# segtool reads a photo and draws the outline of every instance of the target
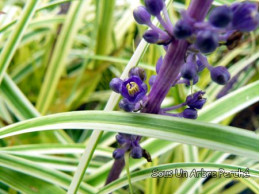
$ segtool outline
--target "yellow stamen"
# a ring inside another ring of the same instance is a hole
[[[131,82],[127,84],[126,87],[128,91],[128,93],[130,96],[134,96],[135,94],[135,93],[139,92],[139,87],[135,82]]]

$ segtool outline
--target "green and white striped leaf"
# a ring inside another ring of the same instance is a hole
[[[0,84],[8,67],[22,37],[27,26],[35,11],[35,9],[37,5],[40,0],[28,0],[25,9],[24,7],[24,11],[22,14],[21,18],[17,24],[10,37],[5,45],[3,50],[1,51],[0,60]]]
[[[66,189],[68,189],[68,187],[72,178],[68,175],[59,171],[45,167],[39,165],[27,160],[7,154],[1,153],[0,156],[0,166],[9,169],[17,171],[25,174],[30,175],[43,180],[57,185],[62,187]],[[96,192],[95,188],[92,187],[86,184],[82,183],[81,187],[80,189],[81,193],[94,193]]]
[[[192,170],[201,171],[202,167],[205,171],[214,171],[219,172],[221,168],[225,170],[227,172],[234,171],[238,171],[238,169],[241,169],[242,171],[246,171],[247,167],[241,167],[237,166],[220,164],[208,163],[174,163],[170,164],[162,165],[146,169],[144,169],[140,171],[136,171],[136,172],[130,174],[132,183],[148,178],[150,178],[153,172],[153,170],[163,171],[167,171],[178,169],[182,169],[188,171],[190,174]],[[99,192],[100,194],[110,193],[127,185],[128,185],[127,177],[125,176],[113,182],[102,188]],[[251,177],[257,177],[260,175],[259,174],[258,170],[256,170],[250,169],[249,172]]]
[[[173,141],[200,146],[231,153],[239,155],[243,155],[254,159],[258,159],[258,137],[255,133],[248,131],[232,127],[208,123],[185,119],[150,114],[114,112],[94,111],[80,111],[78,112],[71,112],[51,115],[20,122],[3,128],[0,131],[0,138],[2,138],[23,133],[46,130],[63,129],[101,129],[114,132],[132,133],[133,134]]]

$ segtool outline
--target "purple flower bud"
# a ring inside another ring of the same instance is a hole
[[[210,70],[212,80],[221,85],[225,85],[229,80],[230,78],[230,74],[226,68],[222,66],[217,66],[219,67],[214,67],[211,69]]]
[[[119,144],[121,145],[125,143],[126,143],[127,140],[126,139],[124,135],[120,134],[118,134],[117,136],[116,134],[116,139]]]
[[[231,7],[233,14],[232,24],[233,28],[234,28],[240,31],[245,32],[251,31],[256,29],[258,25],[259,21],[259,18],[258,7],[256,3],[244,2],[240,3],[234,3]]]
[[[151,16],[148,12],[144,6],[140,6],[134,10],[133,13],[134,19],[135,19],[137,23],[142,24],[149,24],[151,21]]]
[[[160,57],[157,62],[156,65],[156,73],[158,74],[161,67],[163,63],[163,59],[164,58]]]
[[[145,95],[147,91],[147,86],[139,77],[135,76],[129,78],[124,81],[123,82],[121,91],[121,95],[127,99],[130,103],[135,103],[141,100]]]
[[[198,67],[197,71],[200,72],[205,68],[205,66],[202,62],[201,60],[200,62],[199,58],[197,61],[196,59],[197,67]]]
[[[199,78],[198,75],[195,75],[195,76],[192,81],[192,84],[191,81],[187,79],[180,80],[176,83],[179,84],[185,84],[186,86],[190,86],[191,84],[194,85],[197,83]]]
[[[186,108],[183,112],[182,114],[184,118],[192,119],[196,119],[197,117],[197,110],[192,108]]]
[[[174,28],[174,32],[173,32],[175,37],[178,39],[185,39],[191,36],[192,34],[192,30],[193,32],[191,25],[184,20],[179,20],[176,24]]]
[[[155,15],[155,16],[159,14],[160,14],[160,13],[162,10],[164,6],[163,0],[145,0],[145,6],[150,14]]]
[[[191,108],[197,109],[201,109],[205,103],[206,101],[206,99],[201,97],[206,93],[202,91],[199,91],[195,93],[188,96],[187,95],[186,101],[187,105]]]
[[[131,153],[130,153],[132,158],[137,159],[141,158],[143,155],[142,156],[143,150],[141,147],[136,146],[132,148]]]
[[[232,13],[231,8],[230,8],[226,6],[219,6],[221,7],[216,7],[216,8],[212,10],[209,16],[209,22],[214,26],[219,28],[223,28],[225,27],[231,22],[233,14],[232,16]]]
[[[132,68],[131,68],[128,74],[129,77],[137,76],[143,81],[147,80],[146,79],[146,73],[144,69],[139,67],[134,67]]]
[[[156,75],[152,75],[149,80],[149,85],[152,86],[153,86],[153,85],[155,81],[157,76]]]
[[[119,107],[124,110],[124,111],[129,112],[133,111],[135,107],[135,104],[131,103],[125,98],[123,99],[119,102]]]
[[[148,30],[143,34],[143,38],[144,38],[146,42],[151,43],[157,43],[159,39],[159,34],[154,30]]]
[[[192,62],[186,62],[183,66],[181,70],[181,76],[186,79],[189,80],[191,80],[195,78],[197,74],[196,66],[197,65]]]
[[[197,38],[195,42],[196,47],[203,53],[209,53],[214,51],[218,46],[218,36],[215,32],[207,30],[203,31],[201,31],[197,34]]]
[[[117,148],[119,149],[114,150],[113,154],[113,158],[116,159],[120,159],[120,158],[124,157],[125,151],[125,150],[121,148]]]
[[[199,78],[200,77],[196,74],[194,78],[193,79],[192,85],[193,84],[194,85],[198,82]]]
[[[140,136],[137,135],[131,135],[131,139],[134,143],[135,141],[137,145],[139,143],[137,142],[136,142],[138,137]]]
[[[113,78],[110,82],[109,87],[110,85],[110,87],[114,92],[119,93],[121,92],[121,89],[123,81],[119,78]]]

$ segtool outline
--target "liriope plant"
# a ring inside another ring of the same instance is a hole
[[[43,0],[0,3],[1,12],[0,19],[0,42],[2,61],[0,95],[0,193],[45,193],[49,194],[82,193],[163,193],[258,193],[258,163],[259,153],[257,133],[226,125],[241,119],[235,117],[238,112],[252,105],[258,101],[258,34],[258,15],[256,2],[244,2],[229,0],[193,0],[182,1],[144,0],[141,7],[139,1],[99,1]],[[183,178],[176,174],[169,178],[162,178],[159,173],[182,169],[190,174],[197,170],[214,171],[218,174],[240,170],[247,173],[238,178],[213,177]],[[257,119],[253,116],[250,122],[255,125]],[[126,112],[112,111],[113,109],[120,109]],[[16,16],[23,11],[22,17]]]
[[[163,45],[166,52],[165,56],[158,59],[156,66],[156,71],[157,75],[152,75],[149,79],[149,84],[152,88],[147,96],[147,86],[144,82],[146,78],[145,70],[137,67],[130,70],[128,75],[128,79],[122,80],[119,78],[114,78],[110,83],[110,88],[117,93],[121,94],[123,98],[119,103],[119,107],[127,112],[133,112],[150,113],[171,116],[181,118],[197,119],[197,110],[201,109],[207,100],[203,96],[205,91],[198,91],[187,96],[185,102],[171,107],[162,108],[161,104],[171,88],[179,84],[194,85],[199,81],[198,73],[208,68],[212,80],[220,85],[226,85],[230,80],[230,74],[226,68],[222,66],[213,67],[209,64],[205,54],[214,52],[220,44],[226,45],[228,49],[232,49],[237,45],[244,33],[252,31],[256,29],[258,25],[258,21],[257,4],[249,2],[235,3],[229,6],[224,5],[215,8],[209,13],[208,22],[204,21],[213,1],[210,0],[206,1],[192,1],[187,10],[182,10],[181,15],[182,18],[173,26],[166,9],[165,1],[145,0],[145,6],[141,6],[134,10],[133,15],[137,23],[146,25],[151,28],[144,33],[143,38],[149,43]],[[125,163],[124,155],[129,155],[133,158],[146,158],[148,162],[151,162],[151,158],[148,152],[139,145],[141,137],[136,135],[126,134],[121,133],[116,136],[117,141],[121,147],[115,150],[113,154],[115,161],[106,183],[113,181],[118,178],[120,173]],[[155,16],[158,20],[163,28],[163,30],[155,26],[151,22],[151,15]],[[175,110],[187,106],[181,113],[169,113],[169,111]]]

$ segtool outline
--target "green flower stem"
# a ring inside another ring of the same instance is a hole
[[[131,182],[131,178],[129,166],[129,159],[130,155],[128,151],[125,155],[125,166],[127,174],[129,187],[130,193],[131,194],[135,194],[133,192],[133,188]]]

